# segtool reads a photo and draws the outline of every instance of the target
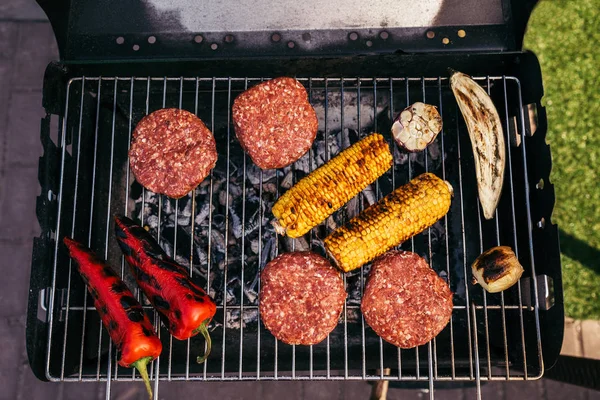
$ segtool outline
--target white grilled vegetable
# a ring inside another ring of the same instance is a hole
[[[492,219],[499,202],[503,183],[506,160],[505,141],[501,121],[497,111],[491,99],[485,90],[480,86],[469,76],[460,72],[454,72],[450,79],[450,84],[468,129],[474,155],[476,175],[480,201],[485,219]]]
[[[416,102],[403,110],[395,119],[391,129],[393,137],[397,144],[408,151],[413,152],[424,150],[436,137],[442,128],[442,119],[435,106],[420,102]]]
[[[479,283],[484,289],[490,293],[496,293],[507,289],[514,285],[520,278],[524,271],[515,254],[509,246],[498,246],[490,249],[481,254],[472,265],[473,283]]]

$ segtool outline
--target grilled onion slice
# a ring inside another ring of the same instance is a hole
[[[509,246],[498,246],[490,249],[481,254],[472,265],[473,283],[479,283],[484,289],[490,293],[496,293],[507,289],[514,285],[519,279],[524,271],[515,254]]]

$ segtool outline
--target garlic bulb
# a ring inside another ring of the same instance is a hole
[[[519,279],[524,271],[515,254],[511,248],[507,246],[498,246],[490,249],[481,254],[472,265],[473,283],[479,283],[484,289],[490,293],[496,293],[507,289],[514,285]]]
[[[442,119],[436,107],[432,105],[416,102],[403,110],[394,121],[391,129],[393,138],[399,146],[410,152],[414,152],[424,150],[436,137],[442,128]]]

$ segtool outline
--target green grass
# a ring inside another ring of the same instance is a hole
[[[547,111],[549,129],[547,139],[551,146],[553,165],[551,179],[556,191],[556,203],[552,222],[557,223],[564,233],[561,243],[563,280],[566,314],[574,318],[600,319],[600,107],[600,0],[542,0],[534,11],[525,39],[525,48],[535,52],[541,63],[544,80],[545,95],[543,101]]]

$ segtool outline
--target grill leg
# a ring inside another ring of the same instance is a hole
[[[370,400],[386,400],[389,384],[389,380],[379,380],[374,383],[371,391]],[[389,368],[384,368],[384,375],[389,375],[391,371]],[[378,369],[377,373],[381,372]]]

